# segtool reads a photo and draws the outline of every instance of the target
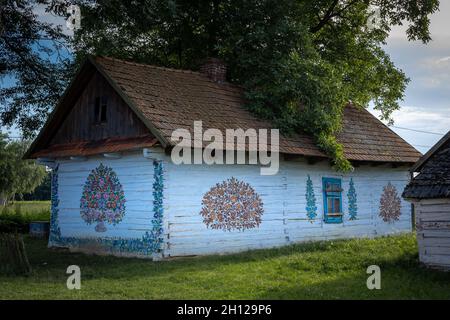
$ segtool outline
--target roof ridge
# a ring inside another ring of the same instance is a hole
[[[198,75],[210,82],[217,85],[218,84],[222,86],[224,85],[236,88],[242,89],[241,85],[236,84],[226,81],[222,83],[218,83],[208,78],[208,76],[201,72],[188,69],[179,69],[159,66],[151,64],[141,63],[131,61],[112,57],[108,56],[99,55],[95,56],[94,54],[93,58],[97,61],[97,59],[102,59],[109,60],[114,62],[118,62],[135,66],[139,66],[153,69],[166,71],[178,73]]]
[[[450,130],[422,156],[415,164],[411,169],[412,173],[413,172],[421,171],[420,170],[433,154],[437,152],[441,147],[447,143],[447,141],[450,141]]]
[[[165,67],[150,64],[142,63],[121,59],[116,58],[108,56],[98,55],[100,56],[94,56],[95,59],[99,59],[97,58],[103,59],[121,62],[122,63],[138,66],[148,67],[151,68],[168,71],[184,73],[191,74],[197,74],[204,75],[200,72],[187,69],[180,69]]]

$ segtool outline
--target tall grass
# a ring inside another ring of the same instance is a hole
[[[15,203],[7,206],[0,209],[0,232],[28,232],[28,224],[32,221],[50,221],[50,201],[16,201]]]

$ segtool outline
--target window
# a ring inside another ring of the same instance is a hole
[[[97,97],[95,98],[94,109],[94,124],[101,124],[106,123],[107,119],[107,101],[106,97]]]
[[[335,178],[323,178],[323,187],[324,209],[324,219],[326,223],[342,223],[342,196],[341,179]]]

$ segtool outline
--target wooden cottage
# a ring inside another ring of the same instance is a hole
[[[258,119],[245,108],[241,89],[225,81],[225,67],[217,60],[208,60],[199,72],[176,70],[134,63],[103,57],[91,57],[83,65],[26,155],[53,167],[51,228],[49,246],[67,247],[73,250],[129,256],[139,256],[157,259],[179,256],[234,252],[250,249],[274,247],[304,241],[357,237],[372,237],[410,231],[412,227],[410,205],[402,200],[398,194],[409,181],[409,169],[422,155],[366,110],[349,105],[344,112],[343,129],[337,140],[343,144],[346,157],[352,161],[355,170],[347,175],[334,171],[327,157],[315,144],[309,135],[301,133],[279,139],[279,172],[274,175],[260,175],[260,165],[248,164],[175,164],[170,154],[176,144],[171,138],[173,131],[180,128],[192,132],[194,121],[202,121],[204,130],[214,128],[224,133],[226,129],[271,129],[271,124]]]
[[[412,167],[411,171],[417,174],[406,187],[402,196],[414,204],[417,233],[417,237],[419,249],[419,257],[421,262],[428,266],[450,270],[450,131],[434,146]]]

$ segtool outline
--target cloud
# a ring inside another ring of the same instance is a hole
[[[62,32],[65,34],[69,36],[73,36],[73,30],[69,29],[66,24],[66,20],[64,17],[58,16],[50,12],[46,12],[46,8],[47,6],[43,4],[38,4],[33,10],[33,12],[37,15],[37,19],[42,22],[50,23],[56,26],[61,26],[62,28]]]
[[[450,116],[445,114],[428,110],[422,107],[405,106],[400,110],[394,112],[393,117],[395,122],[397,126],[413,125],[416,129],[434,132],[439,132],[445,134],[450,128]]]
[[[403,38],[389,38],[385,47],[386,51],[390,56],[395,65],[404,71],[411,80],[406,89],[403,105],[411,106],[415,106],[425,111],[450,114],[450,19],[447,18],[449,26],[445,35],[443,30],[429,43],[425,45],[420,42],[411,42]],[[447,6],[447,16],[450,16],[450,6]]]
[[[450,56],[448,56],[437,60],[437,63],[444,63],[448,64],[450,61]]]
[[[401,109],[393,113],[394,126],[389,127],[401,137],[420,151],[424,153],[432,146],[446,133],[450,130],[450,114],[445,112],[435,111],[431,108],[414,106],[403,106]],[[376,116],[379,117],[379,112],[370,107],[369,111]],[[427,131],[428,133],[413,131],[411,130]]]

